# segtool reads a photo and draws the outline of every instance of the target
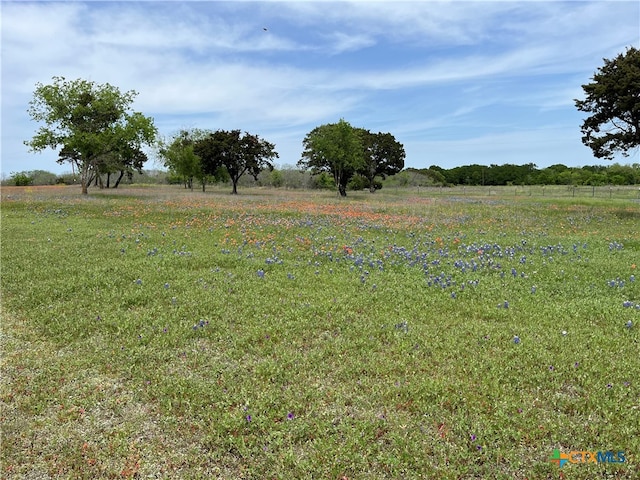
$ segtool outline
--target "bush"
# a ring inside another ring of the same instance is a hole
[[[19,172],[17,173],[12,173],[11,179],[10,181],[16,186],[27,186],[33,184],[33,178],[26,172]]]
[[[347,186],[349,190],[363,190],[368,187],[368,180],[364,177],[361,175],[354,175],[349,182]]]
[[[335,189],[336,187],[334,180],[332,176],[325,172],[321,172],[320,174],[314,177],[314,181],[312,187],[319,189]]]

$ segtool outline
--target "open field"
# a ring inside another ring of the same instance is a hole
[[[1,207],[2,362],[0,478],[114,478],[543,479],[640,478],[640,205],[636,199],[440,195],[433,197],[401,189],[337,198],[333,193],[245,189],[236,197],[219,188],[203,194],[174,187],[127,188],[116,191],[91,190],[83,199],[78,187],[4,188]],[[561,468],[550,460],[554,452],[603,452],[602,458],[624,462],[577,463],[577,453]]]

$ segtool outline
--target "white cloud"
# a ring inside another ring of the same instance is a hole
[[[4,2],[2,6],[2,171],[18,169],[10,160],[28,157],[21,142],[37,128],[25,113],[36,82],[47,83],[55,75],[112,83],[122,89],[140,91],[133,108],[154,116],[166,134],[185,126],[248,129],[288,148],[292,157],[307,131],[317,125],[344,117],[358,126],[389,131],[417,144],[406,149],[418,153],[421,138],[444,135],[446,128],[474,130],[466,138],[478,138],[476,124],[510,129],[531,128],[531,118],[538,116],[546,125],[555,114],[565,122],[581,89],[606,55],[609,59],[637,40],[639,7],[637,2],[316,2],[147,2]],[[446,147],[457,151],[453,142]]]

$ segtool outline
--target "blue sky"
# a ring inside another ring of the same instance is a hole
[[[336,2],[320,1],[233,1],[52,2],[2,1],[2,123],[1,170],[3,177],[13,172],[38,169],[61,173],[71,169],[57,164],[54,150],[31,154],[22,142],[32,137],[38,126],[26,113],[36,82],[49,83],[52,77],[82,78],[139,92],[132,108],[153,117],[161,135],[167,137],[183,128],[242,129],[276,144],[280,165],[293,165],[300,159],[303,137],[316,126],[344,119],[356,127],[391,133],[406,147],[406,167],[453,166],[472,164],[534,163],[540,168],[559,163],[572,166],[607,163],[593,158],[589,149],[581,144],[579,127],[585,115],[575,110],[574,99],[583,97],[581,85],[588,82],[604,58],[612,58],[629,46],[640,47],[640,1],[446,1],[366,1]],[[622,163],[640,162],[638,155],[617,159]]]

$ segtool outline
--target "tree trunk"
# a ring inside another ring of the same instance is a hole
[[[90,174],[89,167],[85,164],[81,165],[78,165],[79,174],[80,174],[81,187],[83,196],[88,194],[88,188],[90,184],[93,179]]]
[[[110,178],[111,174],[109,171],[107,174],[106,188],[108,188],[106,189],[110,188]]]
[[[339,193],[341,197],[345,197],[347,196],[346,191],[346,186],[341,184],[339,184]]]
[[[120,182],[124,175],[125,171],[123,170],[121,170],[120,173],[120,175],[113,187],[114,189],[118,188]]]
[[[232,194],[237,194],[237,184],[238,180],[236,179],[232,179],[232,183],[233,187],[232,190]]]

